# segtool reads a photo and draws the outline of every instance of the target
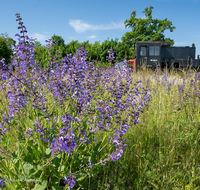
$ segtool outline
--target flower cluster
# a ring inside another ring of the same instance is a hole
[[[108,50],[109,56],[107,56],[105,57],[109,60],[114,60],[115,59],[114,54],[114,52],[116,51],[112,50],[112,46],[109,52]]]
[[[76,180],[72,173],[71,172],[70,170],[69,175],[68,177],[64,177],[65,181],[64,180],[65,185],[67,182],[68,186],[68,190],[70,190],[70,188],[73,188],[75,186]]]
[[[76,145],[76,140],[74,139],[75,135],[73,132],[74,128],[70,129],[72,130],[67,130],[66,128],[62,128],[60,131],[60,133],[58,137],[53,139],[53,143],[51,145],[52,152],[54,153],[55,150],[60,150],[58,151],[68,153],[68,157],[74,150]]]
[[[4,181],[6,180],[2,179],[0,181],[0,185],[3,186],[4,186]]]
[[[22,29],[23,36],[16,34],[19,38],[19,43],[15,48],[16,55],[12,57],[12,62],[7,65],[1,60],[2,64],[1,71],[1,81],[3,81],[3,88],[7,91],[7,95],[9,106],[9,113],[4,115],[4,119],[0,127],[4,134],[7,130],[3,125],[9,125],[11,120],[26,112],[26,108],[30,108],[37,119],[39,114],[43,116],[35,121],[32,128],[29,125],[23,133],[26,138],[39,137],[45,145],[48,144],[53,156],[60,153],[66,153],[68,157],[72,154],[79,144],[86,145],[97,140],[94,134],[98,131],[106,132],[113,129],[113,133],[110,138],[111,145],[114,151],[109,154],[107,158],[101,160],[101,164],[111,161],[115,162],[122,157],[126,145],[124,136],[132,126],[138,124],[141,111],[150,99],[151,95],[150,93],[151,89],[143,88],[140,80],[136,84],[132,84],[132,78],[130,74],[131,69],[128,68],[125,60],[123,68],[120,72],[115,68],[100,71],[93,63],[87,62],[87,53],[83,46],[78,49],[76,56],[68,55],[58,62],[55,54],[54,60],[49,58],[49,66],[44,69],[39,67],[34,58],[34,40],[28,37],[27,31],[20,21],[20,29]],[[52,118],[48,101],[48,94],[52,97],[55,105],[60,107],[63,115],[58,118]],[[58,128],[51,126],[51,130],[44,125],[41,118],[47,118],[48,123],[59,120],[61,120],[60,124]],[[65,180],[69,188],[74,188],[76,180],[74,176],[71,172]],[[111,47],[109,52],[108,60],[114,60],[114,52]],[[47,47],[50,48],[53,44],[51,40],[47,40]],[[88,160],[91,170],[93,166],[90,160]],[[70,109],[65,108],[67,104]],[[20,15],[17,15],[18,20]]]

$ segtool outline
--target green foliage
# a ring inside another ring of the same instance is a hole
[[[51,48],[51,55],[54,56],[58,51],[59,53],[58,61],[62,60],[60,59],[64,57],[65,57],[67,52],[66,51],[66,45],[64,43],[64,39],[60,36],[58,36],[54,34],[51,38],[53,42],[53,46]]]
[[[128,59],[126,60],[133,59],[134,57],[134,51],[133,47],[131,47],[129,43],[122,42],[118,42],[118,44],[116,46],[116,60]]]
[[[11,57],[12,53],[11,51],[7,45],[5,40],[3,39],[5,38],[0,37],[0,60],[3,58],[5,58],[5,62],[8,63],[11,61]]]
[[[53,42],[53,44],[57,46],[62,46],[60,45],[65,46],[64,41],[64,39],[60,36],[58,36],[54,34],[51,38]]]
[[[5,58],[5,60],[7,64],[11,62],[11,56],[13,55],[13,51],[12,49],[16,42],[11,38],[9,38],[7,33],[3,34],[4,33],[1,33],[0,42],[0,61],[3,58]]]
[[[100,52],[100,59],[101,63],[105,63],[107,58],[105,57],[108,56],[108,52],[111,48],[111,46],[114,51],[115,51],[114,56],[115,54],[115,61],[113,61],[113,63],[122,59],[123,59],[127,58],[125,57],[127,49],[126,49],[124,44],[123,42],[119,42],[117,37],[115,40],[111,39],[111,40],[108,39],[103,42],[102,43],[100,46],[96,51],[96,52]],[[98,45],[97,41],[95,45],[94,43],[94,48],[97,48],[97,43]]]
[[[145,13],[146,18],[144,19],[140,18],[136,18],[136,10],[131,13],[130,19],[126,19],[124,23],[126,28],[130,28],[133,30],[125,33],[120,42],[117,38],[115,40],[111,39],[111,40],[107,39],[101,43],[97,41],[93,44],[89,43],[89,41],[81,42],[76,41],[72,41],[67,44],[64,43],[64,39],[60,36],[54,35],[50,38],[53,40],[54,44],[51,49],[53,51],[51,52],[52,56],[58,51],[60,52],[58,60],[59,61],[68,54],[75,55],[78,48],[83,45],[88,53],[87,57],[89,62],[94,62],[96,66],[99,60],[103,66],[108,66],[104,63],[106,63],[106,56],[108,56],[108,51],[112,48],[115,52],[115,60],[118,61],[124,59],[130,60],[134,58],[134,43],[137,41],[149,41],[154,40],[164,42],[171,42],[171,47],[174,43],[173,40],[164,36],[165,30],[170,30],[170,32],[173,32],[175,28],[172,24],[172,22],[166,19],[162,20],[152,18],[152,11],[153,7],[152,6],[146,7],[142,13]],[[48,62],[46,59],[47,53],[45,49],[37,46],[36,54],[37,60],[41,60],[40,61],[41,66],[48,64]]]
[[[14,45],[16,44],[16,41],[9,37],[7,33],[1,33],[0,36],[1,34],[1,38],[2,36],[5,40],[8,47],[12,50]]]
[[[137,41],[145,41],[158,40],[164,42],[171,42],[171,46],[175,42],[169,38],[165,38],[164,33],[165,30],[170,30],[171,33],[176,27],[172,26],[172,22],[166,19],[162,20],[152,18],[152,11],[153,7],[151,6],[145,8],[145,10],[141,13],[145,13],[146,19],[136,18],[136,10],[131,13],[130,19],[126,19],[124,23],[126,28],[130,28],[133,30],[130,32],[126,32],[122,38],[121,42],[116,38],[115,40],[111,39],[111,40],[107,39],[101,43],[97,41],[93,44],[89,43],[89,41],[79,42],[76,40],[66,44],[65,43],[64,39],[60,36],[54,34],[51,38],[54,44],[51,48],[51,55],[54,56],[57,52],[59,53],[57,61],[59,62],[62,58],[66,56],[66,54],[70,54],[75,55],[78,48],[83,44],[85,48],[88,53],[87,57],[89,62],[94,62],[96,66],[99,61],[102,65],[106,66],[106,56],[108,56],[107,50],[108,52],[112,48],[115,52],[115,60],[118,61],[124,59],[134,59],[134,43]],[[1,58],[5,57],[7,62],[11,61],[10,57],[12,53],[12,48],[16,42],[6,34],[2,34],[0,48],[1,48],[0,57]],[[49,64],[47,47],[43,46],[38,42],[36,42],[35,47],[36,45],[35,58],[41,67],[47,67]],[[5,46],[3,39],[6,43],[6,46]],[[9,50],[5,47],[7,46]]]
[[[79,40],[73,41],[75,40],[72,41],[66,45],[66,50],[67,54],[72,54],[72,55],[76,54],[76,50],[79,49],[79,48],[81,44],[77,41]]]
[[[34,57],[37,63],[39,63],[39,66],[42,67],[47,67],[49,64],[48,55],[48,51],[47,47],[43,46],[42,46],[40,42],[36,41],[35,44],[36,49],[35,50],[35,57]]]
[[[100,59],[100,57],[101,45],[99,41],[95,41],[92,47],[94,52],[94,56],[93,59],[95,63],[95,58],[97,63]]]
[[[59,61],[68,54],[76,55],[76,50],[82,45],[83,45],[88,53],[87,57],[89,62],[94,62],[96,66],[99,61],[105,66],[107,61],[105,56],[108,56],[108,51],[109,51],[111,47],[115,52],[116,57],[116,61],[124,59],[129,57],[133,58],[134,54],[133,49],[129,48],[124,42],[119,42],[117,38],[115,40],[111,39],[111,40],[107,39],[101,43],[99,41],[95,41],[94,45],[88,42],[90,41],[81,42],[83,43],[76,41],[72,41],[69,43],[65,45],[63,39],[59,36],[55,36],[55,35],[51,38],[55,44],[50,48],[51,50],[51,55],[54,56],[58,50],[60,52],[59,54],[58,61]],[[39,42],[35,42],[36,49],[35,54],[35,58],[41,67],[46,67],[49,63],[48,56],[48,52],[46,47],[41,45]]]
[[[145,9],[142,13],[145,13],[146,18],[144,19],[140,18],[136,18],[136,11],[133,11],[131,14],[130,19],[126,19],[124,23],[126,28],[130,28],[133,30],[130,32],[126,32],[122,38],[122,41],[126,43],[130,44],[130,47],[133,48],[136,41],[149,41],[154,40],[164,42],[171,42],[172,46],[174,43],[174,41],[173,40],[169,38],[165,38],[164,33],[165,30],[169,29],[171,33],[172,32],[173,32],[175,28],[176,27],[172,26],[172,22],[166,19],[162,20],[154,19],[152,19],[152,11],[153,7],[151,6],[148,8],[147,6]]]
[[[96,143],[80,143],[76,148],[72,155],[69,156],[64,153],[55,153],[53,156],[48,144],[49,143],[43,143],[40,138],[39,134],[34,129],[34,133],[32,137],[19,137],[17,134],[18,127],[15,121],[12,121],[12,132],[16,135],[17,139],[10,136],[8,139],[5,134],[1,142],[0,147],[3,145],[4,149],[10,153],[9,156],[5,156],[0,150],[0,166],[1,170],[0,179],[2,178],[6,180],[6,187],[9,189],[39,189],[43,190],[47,188],[62,189],[64,176],[68,176],[70,170],[75,174],[78,184],[84,189],[88,187],[88,176],[95,177],[103,168],[99,159],[105,159],[108,155],[112,146],[112,145],[108,143],[108,139],[109,135],[105,132],[100,141]],[[46,117],[37,111],[27,108],[27,111],[23,113],[23,117],[17,117],[18,122],[23,124],[22,130],[26,130],[29,127],[34,128],[34,119],[38,119],[50,131],[52,124],[59,131],[62,125],[61,121],[52,121],[50,117],[57,116],[58,118],[66,112],[75,115],[74,109],[69,105],[67,110],[63,110],[58,107],[55,107],[51,97],[50,96],[46,98],[50,100],[50,106],[52,112],[49,118],[51,120],[51,122],[47,122]],[[85,119],[82,123],[75,122],[71,122],[71,126],[73,126],[78,133],[80,128],[79,125],[84,125],[84,129],[88,130],[87,122],[89,119],[88,115],[85,115]],[[95,136],[90,133],[89,140],[94,141]],[[88,159],[90,159],[93,165],[92,170],[88,164]],[[51,186],[48,187],[47,182],[51,180]],[[53,131],[52,136],[54,137]]]

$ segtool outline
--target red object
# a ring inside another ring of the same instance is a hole
[[[133,67],[133,72],[137,71],[136,70],[136,59],[130,59],[132,60],[128,60],[128,61],[131,66],[132,67]],[[132,64],[133,65],[131,65],[131,64]]]

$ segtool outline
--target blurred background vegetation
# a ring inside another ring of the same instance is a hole
[[[54,34],[51,38],[54,44],[51,48],[51,54],[54,55],[59,49],[60,53],[58,61],[59,61],[68,54],[76,55],[76,51],[82,44],[88,53],[87,56],[89,62],[94,62],[95,66],[100,61],[102,65],[106,66],[106,56],[108,56],[108,51],[112,48],[115,52],[115,62],[125,59],[129,60],[134,58],[134,45],[136,41],[150,41],[155,40],[163,42],[171,42],[171,45],[173,45],[175,41],[169,38],[165,38],[164,34],[165,30],[170,30],[170,32],[173,32],[175,28],[172,24],[172,22],[166,19],[162,20],[152,19],[152,11],[153,7],[151,6],[145,8],[143,12],[141,12],[145,14],[145,18],[136,18],[136,11],[132,12],[129,19],[124,20],[125,28],[130,28],[131,32],[127,32],[122,36],[121,41],[118,38],[109,40],[109,38],[100,43],[100,41],[95,41],[93,44],[88,41],[80,42],[74,40],[66,44],[62,37]],[[0,33],[0,59],[5,58],[7,63],[11,62],[11,57],[13,54],[13,46],[16,45],[16,41],[9,37],[7,33]],[[49,62],[47,57],[48,57],[48,48],[37,41],[35,43],[36,48],[35,55],[35,59],[39,64],[39,66],[44,67],[48,66]]]

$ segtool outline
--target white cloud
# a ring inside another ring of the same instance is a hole
[[[173,45],[177,46],[184,45],[188,45],[190,43],[184,42],[175,42],[175,44]]]
[[[48,40],[48,36],[37,33],[34,34],[29,36],[32,36],[30,37],[36,38],[37,42],[38,41]]]
[[[103,30],[120,29],[125,29],[124,24],[124,22],[120,22],[118,23],[112,22],[111,24],[101,25],[103,24],[99,25],[95,25],[89,24],[81,20],[74,20],[70,19],[69,24],[70,26],[74,28],[77,33],[81,33],[87,31],[87,30],[91,31],[98,30]]]
[[[92,35],[86,38],[91,39],[93,39],[97,37],[98,36]]]
[[[143,16],[140,16],[137,18],[146,19],[146,16],[144,14]]]

